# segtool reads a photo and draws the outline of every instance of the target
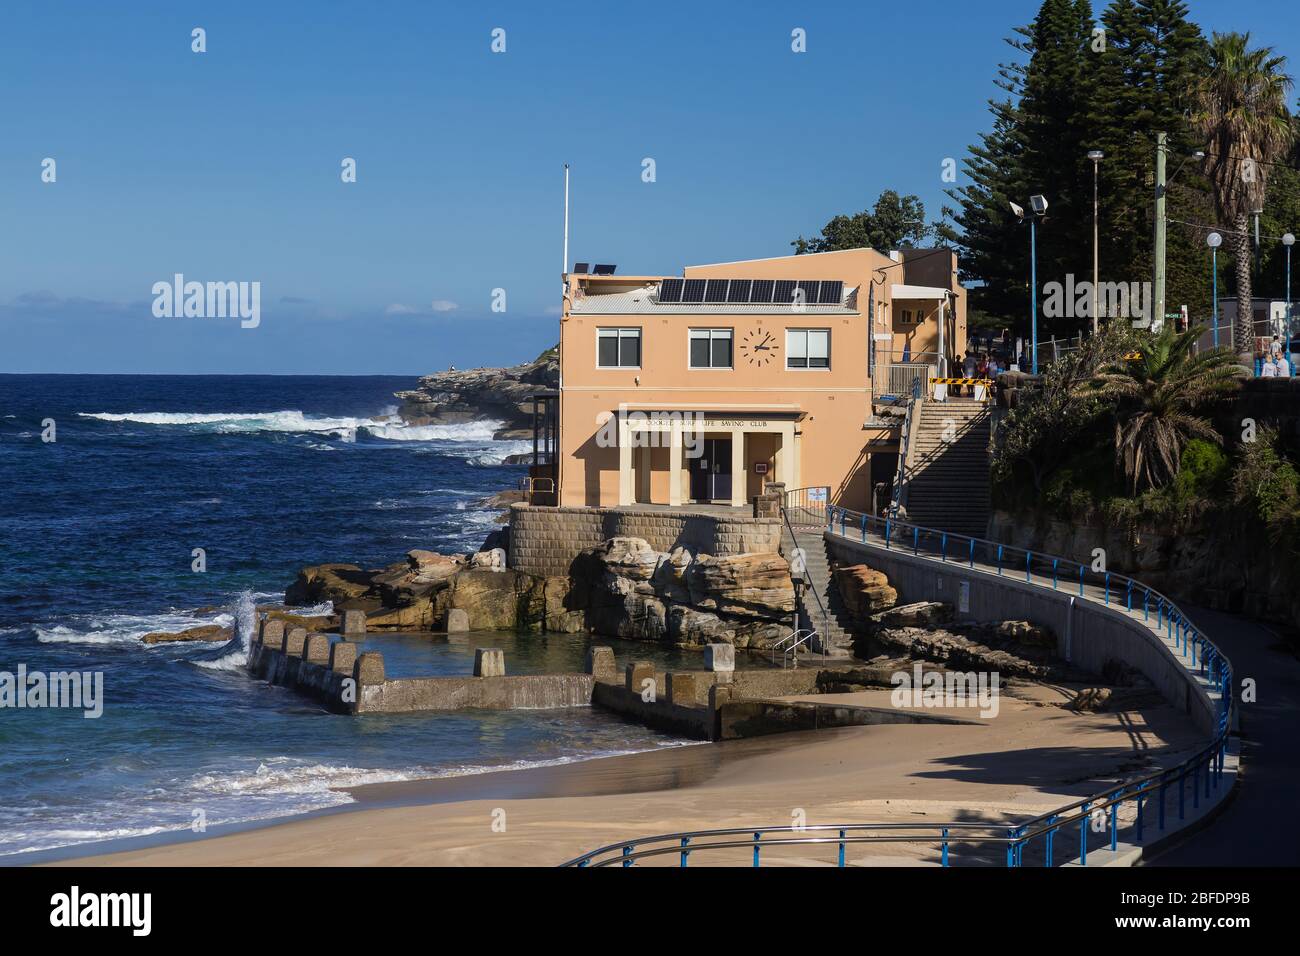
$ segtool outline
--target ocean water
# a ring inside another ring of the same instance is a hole
[[[336,787],[564,762],[683,743],[597,712],[577,710],[345,718],[327,714],[295,694],[248,679],[242,669],[255,603],[274,603],[304,564],[344,560],[375,568],[393,562],[414,546],[447,552],[476,549],[499,513],[475,506],[484,495],[516,486],[523,469],[501,461],[531,443],[492,441],[497,422],[413,428],[396,420],[394,392],[415,385],[407,377],[137,376],[0,376],[0,672],[93,672],[103,675],[103,716],[92,720],[73,709],[0,708],[0,856],[84,843],[284,816],[350,802]],[[474,635],[475,643],[504,645],[514,672],[578,669],[587,640],[580,636]],[[401,672],[435,674],[470,673],[473,644],[384,635],[373,638]],[[236,625],[237,637],[227,644],[143,645],[140,635],[212,622]],[[206,571],[191,567],[198,547],[205,553]],[[648,648],[619,647],[619,654],[643,656]],[[41,441],[52,420],[55,442]]]

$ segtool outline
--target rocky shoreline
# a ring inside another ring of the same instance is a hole
[[[451,369],[420,378],[415,389],[394,393],[401,403],[397,414],[409,425],[449,425],[499,420],[503,425],[494,433],[494,439],[507,441],[532,438],[533,394],[558,388],[559,379],[558,348],[551,348],[531,362],[504,368]]]

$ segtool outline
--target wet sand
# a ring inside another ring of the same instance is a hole
[[[302,818],[242,832],[67,861],[81,864],[179,866],[202,865],[555,865],[594,848],[631,837],[696,829],[787,824],[802,817],[809,823],[994,820],[1033,815],[1094,792],[1105,781],[1168,761],[1200,744],[1200,737],[1184,718],[1165,705],[1112,714],[1076,714],[1053,705],[1066,694],[1042,686],[1018,699],[1003,695],[999,715],[976,726],[929,724],[859,727],[677,748],[565,765],[432,780],[372,785],[349,791],[356,801],[349,811]],[[931,849],[898,843],[853,850],[851,863],[900,864],[934,862]],[[793,865],[828,864],[834,849],[798,847],[773,852]],[[888,690],[838,696],[845,702],[888,707]],[[742,851],[725,860],[721,854],[711,860],[700,854],[691,864],[742,863]],[[973,712],[957,708],[949,712],[969,718]]]

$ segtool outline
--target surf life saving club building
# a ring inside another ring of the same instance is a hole
[[[861,249],[686,267],[681,276],[617,276],[615,267],[578,264],[565,277],[559,348],[558,428],[547,428],[546,454],[535,456],[534,474],[553,477],[560,506],[745,505],[772,480],[789,489],[825,487],[830,501],[866,512],[895,475],[903,410],[915,379],[945,373],[966,347],[966,296],[957,279],[957,256],[947,248],[883,252]]]

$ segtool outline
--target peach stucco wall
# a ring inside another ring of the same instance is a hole
[[[833,499],[861,509],[869,500],[869,454],[882,448],[867,441],[881,436],[862,427],[872,412],[868,350],[867,287],[871,282],[885,319],[900,353],[905,336],[911,336],[913,351],[933,349],[936,336],[933,313],[919,328],[898,329],[891,319],[890,286],[896,283],[944,285],[958,290],[956,315],[950,316],[948,336],[959,331],[964,346],[965,302],[955,277],[956,259],[949,254],[930,257],[921,272],[869,248],[841,252],[686,267],[684,277],[836,279],[859,289],[856,314],[829,314],[812,312],[600,315],[590,311],[570,312],[569,304],[581,281],[593,288],[624,290],[657,281],[658,277],[603,279],[570,275],[561,324],[560,492],[563,505],[617,505],[620,489],[618,447],[600,447],[596,440],[601,416],[627,403],[643,409],[700,410],[710,419],[747,418],[770,419],[773,426],[795,420],[795,457],[786,472],[797,486],[829,485]],[[641,328],[642,360],[639,369],[601,369],[596,366],[597,328]],[[831,368],[800,370],[785,368],[786,329],[830,329]],[[733,369],[689,369],[689,334],[689,328],[733,329]],[[746,473],[732,478],[743,483],[746,501],[764,480],[751,469],[753,461],[767,461],[770,478],[776,480],[781,441],[775,434],[752,435],[747,444]],[[649,462],[649,480],[635,482],[634,499],[668,502],[668,450],[657,448],[634,453],[633,463]],[[775,360],[765,365],[749,361],[742,346],[766,336],[776,348]]]

